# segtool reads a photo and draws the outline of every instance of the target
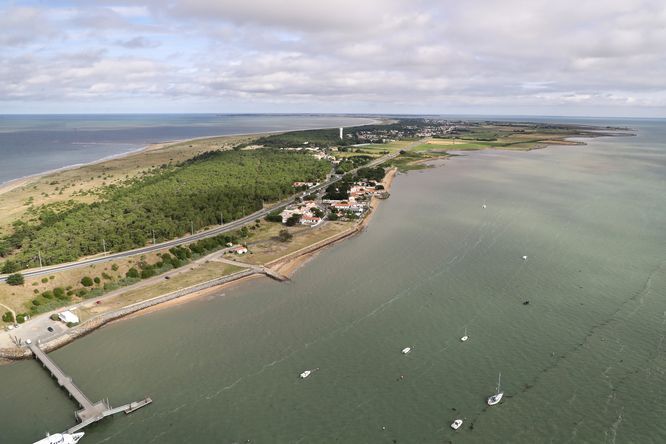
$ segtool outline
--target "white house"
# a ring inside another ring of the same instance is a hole
[[[322,220],[320,217],[305,215],[304,214],[299,222],[303,225],[308,225],[313,227],[316,226],[322,222]]]
[[[58,318],[63,322],[67,324],[69,323],[73,323],[75,324],[80,322],[79,317],[77,316],[72,312],[68,310],[67,310],[60,313],[58,313]]]
[[[241,245],[231,249],[230,251],[238,255],[242,255],[248,253],[248,249],[244,246]]]

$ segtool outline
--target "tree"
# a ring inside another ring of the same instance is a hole
[[[296,213],[294,214],[293,214],[286,220],[285,225],[289,226],[293,226],[300,222],[302,215],[297,213]]]
[[[90,287],[93,286],[93,279],[88,276],[86,276],[81,279],[81,284],[86,287]]]
[[[36,260],[40,252],[47,263],[54,264],[74,260],[79,257],[102,252],[104,238],[107,251],[123,251],[145,245],[151,241],[153,228],[161,239],[171,239],[189,232],[192,220],[200,228],[219,224],[221,213],[228,222],[263,208],[268,203],[278,201],[293,194],[293,182],[298,181],[322,181],[330,169],[330,163],[306,154],[271,149],[233,151],[229,150],[204,153],[180,164],[153,171],[139,178],[129,179],[120,185],[105,188],[103,198],[92,203],[56,202],[35,208],[36,216],[35,223],[18,222],[12,225],[13,233],[0,235],[0,243],[7,246],[3,248],[22,268],[37,265]],[[249,234],[247,230],[240,235]]]
[[[13,261],[9,260],[3,264],[2,271],[2,273],[7,274],[15,273],[16,272],[20,270],[20,268],[19,264]]]
[[[144,268],[143,268],[140,274],[141,279],[146,279],[156,275],[156,273],[153,267],[148,266]]]
[[[324,212],[319,208],[317,207],[313,207],[311,211],[314,216],[320,218],[324,216]]]
[[[288,230],[284,229],[279,232],[278,239],[283,242],[287,242],[290,241],[293,237],[293,236]]]
[[[23,285],[25,281],[23,275],[19,273],[15,273],[7,277],[6,281],[8,285],[16,286]]]
[[[269,213],[269,214],[265,216],[265,220],[271,222],[277,222],[281,223],[282,221],[282,217],[280,213],[280,211],[274,211]]]
[[[126,273],[126,277],[129,278],[139,278],[140,276],[140,275],[137,269],[133,267],[131,267]]]
[[[4,313],[2,317],[2,320],[7,323],[11,323],[14,322],[14,315],[10,312],[8,311]]]

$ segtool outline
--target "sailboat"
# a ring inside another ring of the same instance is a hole
[[[491,406],[498,404],[501,400],[504,394],[501,390],[501,373],[499,373],[498,379],[498,383],[495,394],[489,397],[488,396],[487,403],[490,407]]]
[[[463,342],[466,342],[469,338],[467,334],[467,331],[465,326],[464,335],[459,339]]]

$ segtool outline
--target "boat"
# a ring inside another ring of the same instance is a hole
[[[57,433],[52,435],[48,435],[44,438],[32,444],[75,444],[84,436],[84,432],[71,433],[73,434],[65,433]]]
[[[528,256],[527,255],[523,255],[522,258],[523,260],[527,260]]]
[[[467,331],[465,326],[465,328],[464,335],[459,339],[463,342],[466,342],[469,338],[467,334]]]
[[[455,419],[451,425],[450,426],[453,430],[457,430],[462,426],[463,422],[463,420],[461,419]]]
[[[484,203],[482,206],[483,209],[486,209],[487,207],[486,203],[485,205]]]
[[[149,397],[147,397],[143,400],[135,402],[132,402],[128,405],[127,409],[124,410],[125,414],[129,414],[151,403],[152,403],[152,399]]]
[[[411,347],[405,347],[407,348],[402,349],[401,353],[403,354],[407,354],[411,352]]]
[[[500,387],[501,379],[501,372],[498,377],[498,383],[495,394],[489,397],[488,396],[487,403],[490,407],[491,406],[498,404],[502,399],[504,394],[501,390],[501,385]]]
[[[312,372],[311,370],[306,370],[300,374],[300,378],[303,379],[309,377]]]

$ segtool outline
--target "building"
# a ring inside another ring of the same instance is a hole
[[[365,210],[365,206],[359,203],[346,201],[342,201],[340,202],[336,202],[331,205],[331,209],[337,212],[345,212],[349,211],[354,213],[357,215],[361,215]]]
[[[313,201],[308,201],[300,204],[291,205],[281,212],[282,219],[282,223],[286,223],[289,218],[296,214],[302,215],[300,223],[306,225],[312,225],[312,223],[307,223],[303,220],[307,217],[311,218],[314,217],[313,210],[319,206]]]
[[[322,218],[314,216],[303,215],[301,218],[300,223],[304,225],[307,225],[313,227],[318,225],[322,222]]]
[[[242,255],[248,253],[248,249],[246,247],[241,245],[233,248],[230,251],[238,255]]]
[[[291,185],[295,188],[299,188],[304,187],[310,188],[318,184],[319,183],[313,182],[295,182]]]
[[[75,314],[68,310],[58,313],[58,318],[63,322],[67,324],[71,323],[76,324],[80,322],[79,317],[75,315]]]

